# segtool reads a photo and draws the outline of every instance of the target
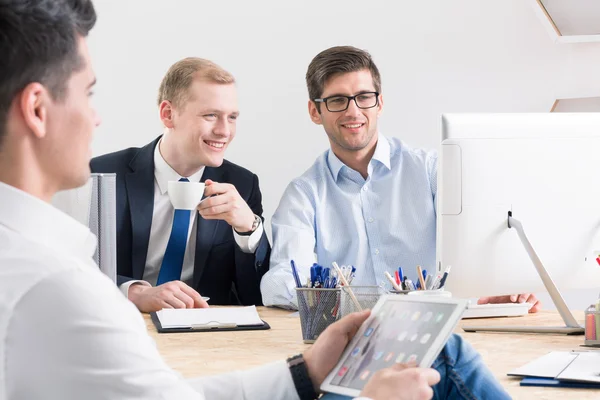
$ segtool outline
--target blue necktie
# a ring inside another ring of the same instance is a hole
[[[157,286],[167,282],[181,279],[181,275],[187,240],[190,218],[190,210],[183,210],[175,209],[174,216],[171,232],[160,270],[157,281]],[[179,182],[190,182],[185,178],[181,178]]]

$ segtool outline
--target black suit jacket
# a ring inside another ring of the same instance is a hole
[[[141,280],[144,273],[153,214],[154,194],[154,150],[160,137],[142,148],[131,148],[94,158],[91,162],[92,173],[116,173],[117,223],[117,263],[118,285],[133,279]],[[270,246],[264,230],[258,247],[254,254],[244,253],[236,244],[231,227],[227,222],[220,220],[206,220],[199,217],[198,222],[192,287],[204,296],[211,297],[210,304],[218,305],[241,304],[245,305],[262,304],[260,289],[260,280],[269,267]],[[255,214],[262,217],[262,197],[256,175],[243,168],[225,160],[221,166],[216,168],[206,167],[201,180],[210,179],[217,182],[233,184]]]

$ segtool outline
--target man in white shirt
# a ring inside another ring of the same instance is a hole
[[[345,346],[369,313],[353,314],[329,327],[303,356],[248,371],[186,382],[162,361],[139,313],[92,261],[96,240],[89,230],[48,204],[57,191],[78,187],[89,179],[90,146],[93,130],[101,122],[90,104],[91,90],[95,82],[85,38],[97,18],[90,0],[0,0],[0,127],[0,324],[0,400],[71,399],[315,399],[315,392],[336,362]],[[412,368],[399,364],[374,374],[362,394],[373,399],[429,399],[433,393],[430,387],[440,379],[435,370]]]
[[[141,148],[131,148],[94,158],[91,163],[92,172],[117,173],[117,282],[123,292],[141,311],[148,312],[165,308],[207,307],[200,295],[209,297],[212,305],[242,304],[247,305],[262,304],[259,283],[269,267],[270,246],[263,227],[261,194],[257,175],[224,159],[224,153],[236,134],[236,121],[239,114],[235,79],[230,73],[208,60],[190,57],[179,61],[169,68],[159,88],[158,99],[159,115],[164,126],[164,135]],[[168,181],[206,182],[205,196],[212,196],[203,201],[197,212],[174,210],[168,195]]]

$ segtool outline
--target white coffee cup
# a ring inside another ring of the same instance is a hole
[[[201,201],[204,195],[205,184],[200,182],[192,182],[170,181],[168,183],[168,194],[172,204],[175,209],[188,210],[194,210]]]
[[[419,296],[431,296],[440,297],[451,298],[452,296],[451,292],[439,289],[435,290],[419,290],[411,291],[407,293],[408,295]]]

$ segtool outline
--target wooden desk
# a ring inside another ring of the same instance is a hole
[[[212,333],[200,332],[194,333],[158,334],[147,314],[145,318],[150,335],[155,339],[160,352],[168,364],[186,377],[216,374],[254,367],[270,362],[284,359],[291,355],[304,351],[309,346],[302,343],[299,318],[292,316],[293,312],[263,307],[258,307],[261,317],[270,324],[272,329],[267,331],[220,332]],[[515,399],[600,399],[600,390],[519,387],[519,380],[506,377],[507,372],[553,350],[568,350],[578,349],[583,340],[582,336],[485,333],[466,333],[459,328],[455,331],[460,334],[480,352],[485,362],[497,378]],[[490,325],[558,325],[561,317],[555,312],[542,312],[537,314],[516,318],[463,320],[460,325],[476,323]],[[584,313],[580,313],[575,316],[581,320]]]

